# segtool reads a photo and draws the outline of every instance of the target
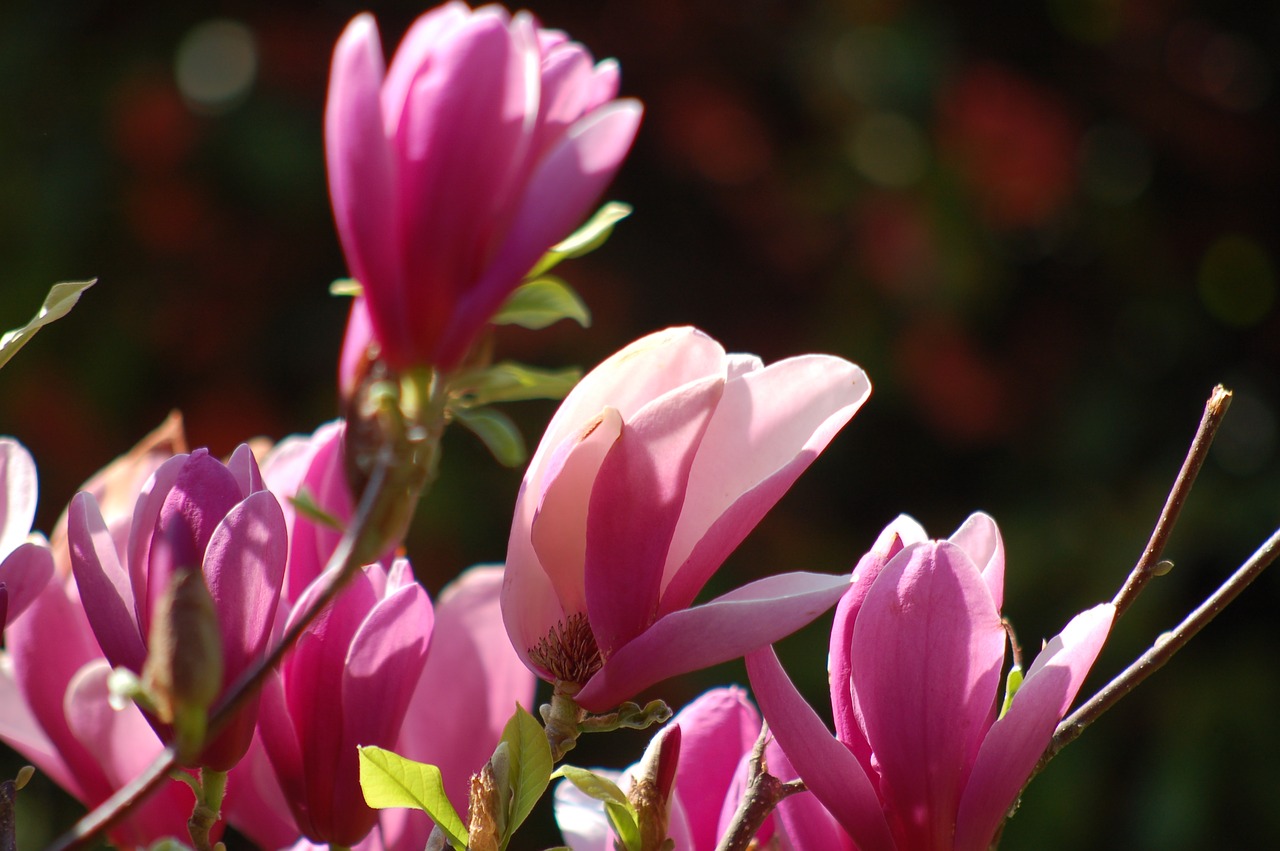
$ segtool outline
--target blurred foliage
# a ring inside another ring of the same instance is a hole
[[[595,325],[497,331],[499,355],[547,367],[591,365],[637,336],[667,324],[696,323],[731,348],[774,358],[821,349],[864,365],[876,386],[870,403],[717,577],[715,591],[779,569],[846,569],[897,512],[910,512],[941,537],[977,508],[992,512],[1005,532],[1009,561],[1006,607],[1029,650],[1077,611],[1110,596],[1141,551],[1212,385],[1221,380],[1237,393],[1225,427],[1166,554],[1177,563],[1121,622],[1086,691],[1104,681],[1200,600],[1273,529],[1280,514],[1280,312],[1277,308],[1279,14],[1275,3],[1138,0],[946,3],[905,0],[656,0],[584,4],[547,0],[535,12],[623,66],[623,90],[648,104],[640,141],[610,194],[636,206],[604,250],[560,269],[590,305]],[[0,374],[0,428],[28,444],[42,472],[41,529],[49,530],[77,484],[179,407],[195,444],[223,454],[248,437],[309,431],[336,412],[333,381],[345,303],[328,295],[328,283],[347,274],[331,224],[323,169],[321,122],[330,47],[350,15],[372,6],[389,47],[423,6],[415,3],[109,3],[91,0],[13,0],[0,14],[0,269],[5,281],[0,328],[25,322],[53,281],[97,277],[101,282]],[[1269,575],[1171,664],[1069,749],[1035,782],[1005,834],[1004,849],[1193,849],[1279,845],[1280,679],[1275,667],[1280,579]],[[501,560],[519,472],[499,469],[470,435],[456,429],[408,550],[430,591],[472,562]],[[820,706],[825,704],[825,621],[782,647],[784,662]],[[30,848],[71,816],[36,797],[51,784],[38,778],[20,799]],[[580,758],[623,765],[640,757],[641,735],[583,745]],[[744,676],[737,664],[662,688],[677,707],[710,684]],[[509,410],[536,437],[553,407],[526,402]],[[527,846],[556,842],[544,814],[537,816]]]

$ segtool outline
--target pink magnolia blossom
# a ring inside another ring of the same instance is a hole
[[[785,636],[825,611],[843,592],[849,577],[796,573],[764,578],[698,607],[689,607],[710,576],[863,403],[871,388],[861,368],[833,356],[811,355],[784,360],[767,367],[755,355],[728,355],[718,343],[693,328],[673,328],[644,337],[602,363],[571,392],[553,418],[529,466],[518,497],[508,551],[502,606],[508,634],[527,666],[547,681],[583,686],[574,699],[589,711],[602,711],[665,678],[727,660]]]
[[[49,548],[41,537],[31,535],[31,526],[35,516],[38,486],[35,464],[27,450],[13,438],[0,438],[0,583],[6,590],[6,608],[0,619],[0,633],[6,623],[15,620],[48,583],[54,568]]]
[[[761,718],[740,687],[724,687],[710,690],[683,708],[666,727],[680,730],[678,765],[675,774],[675,794],[671,797],[668,836],[683,851],[714,851],[729,828],[745,792],[750,754],[761,731]],[[569,782],[563,780],[554,791],[555,815],[560,828],[573,851],[613,851],[613,838],[601,802],[588,797]],[[819,823],[830,820],[812,795],[794,795],[786,799],[765,822],[755,837],[759,847],[790,851],[794,846],[788,836],[791,824],[804,831],[816,814]],[[771,774],[785,781],[796,777],[781,750],[772,741],[765,749],[766,764]],[[596,770],[616,781],[626,791],[634,781],[640,766],[634,766],[620,773]]]
[[[472,10],[456,1],[423,14],[409,29],[387,70],[374,18],[364,13],[350,23],[335,47],[325,118],[326,151],[330,189],[337,226],[350,271],[365,293],[353,306],[343,361],[344,386],[372,334],[383,360],[396,370],[425,363],[447,370],[458,363],[499,306],[544,252],[581,222],[622,161],[636,133],[642,109],[635,100],[616,100],[619,70],[613,61],[595,63],[586,48],[557,31],[542,29],[528,12],[512,15],[498,5]]]
[[[265,690],[254,747],[233,772],[226,810],[229,822],[264,848],[286,847],[303,833],[314,842],[352,844],[378,824],[358,848],[422,849],[432,827],[423,813],[394,809],[377,812],[365,806],[359,789],[355,745],[378,745],[441,768],[451,800],[465,809],[469,777],[490,757],[517,702],[531,706],[534,680],[512,649],[497,613],[501,568],[472,568],[444,589],[434,609],[412,578],[407,562],[390,559],[368,566],[306,637]],[[324,425],[312,435],[286,438],[263,459],[262,477],[284,506],[290,536],[285,588],[278,628],[307,605],[342,532],[295,509],[290,501],[304,492],[315,505],[342,524],[350,521],[354,508],[343,472],[342,423]]]
[[[1007,636],[999,614],[1003,595],[1004,550],[993,519],[975,513],[946,541],[929,541],[916,521],[903,517],[891,524],[856,569],[853,581],[837,610],[830,651],[831,697],[837,735],[833,737],[792,685],[769,647],[749,654],[746,661],[756,696],[773,733],[806,784],[844,831],[843,847],[871,851],[985,851],[1077,693],[1108,633],[1115,609],[1107,603],[1080,613],[1040,652],[1005,714],[998,714]],[[842,847],[830,843],[804,846],[805,851]]]
[[[152,613],[177,569],[199,567],[213,599],[222,641],[223,689],[236,680],[265,651],[276,612],[285,565],[286,533],[282,512],[274,496],[265,489],[250,449],[242,444],[225,466],[203,450],[173,457],[155,471],[136,502],[125,559],[120,558],[109,527],[91,493],[78,493],[69,507],[68,534],[73,571],[90,624],[109,663],[140,673],[146,660]],[[252,738],[257,704],[253,700],[204,749],[198,763],[221,771],[231,768],[245,752]]]

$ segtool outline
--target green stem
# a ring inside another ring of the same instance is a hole
[[[200,770],[200,781],[192,785],[196,793],[196,803],[188,823],[188,829],[195,851],[214,851],[214,847],[210,840],[210,832],[221,816],[220,808],[225,794],[227,781],[227,772],[211,770],[206,768]]]

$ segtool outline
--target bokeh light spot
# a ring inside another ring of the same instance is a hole
[[[183,37],[176,52],[174,69],[176,82],[188,104],[197,112],[220,113],[238,105],[249,92],[257,74],[258,54],[252,31],[242,23],[226,19],[212,19],[196,25]]]
[[[1276,286],[1274,265],[1269,255],[1257,242],[1238,234],[1229,234],[1218,239],[1205,253],[1201,261],[1198,278],[1199,291],[1202,302],[1209,313],[1224,324],[1245,327],[1257,324],[1269,313],[1276,301]]]
[[[851,153],[855,166],[871,182],[883,186],[899,188],[914,185],[924,176],[929,160],[928,144],[923,132],[917,124],[901,114],[884,112],[872,114],[859,123],[853,135]]]
[[[1143,140],[1130,128],[1117,124],[1105,124],[1096,126],[1087,131],[1082,139],[1080,155],[1083,187],[1087,195],[1095,201],[1112,206],[1122,206],[1138,199],[1147,188],[1151,180],[1153,169],[1151,155]]]

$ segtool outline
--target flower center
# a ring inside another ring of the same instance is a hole
[[[528,650],[530,660],[549,673],[554,680],[567,683],[584,684],[603,664],[600,652],[585,613],[576,613],[557,623],[537,645]]]

